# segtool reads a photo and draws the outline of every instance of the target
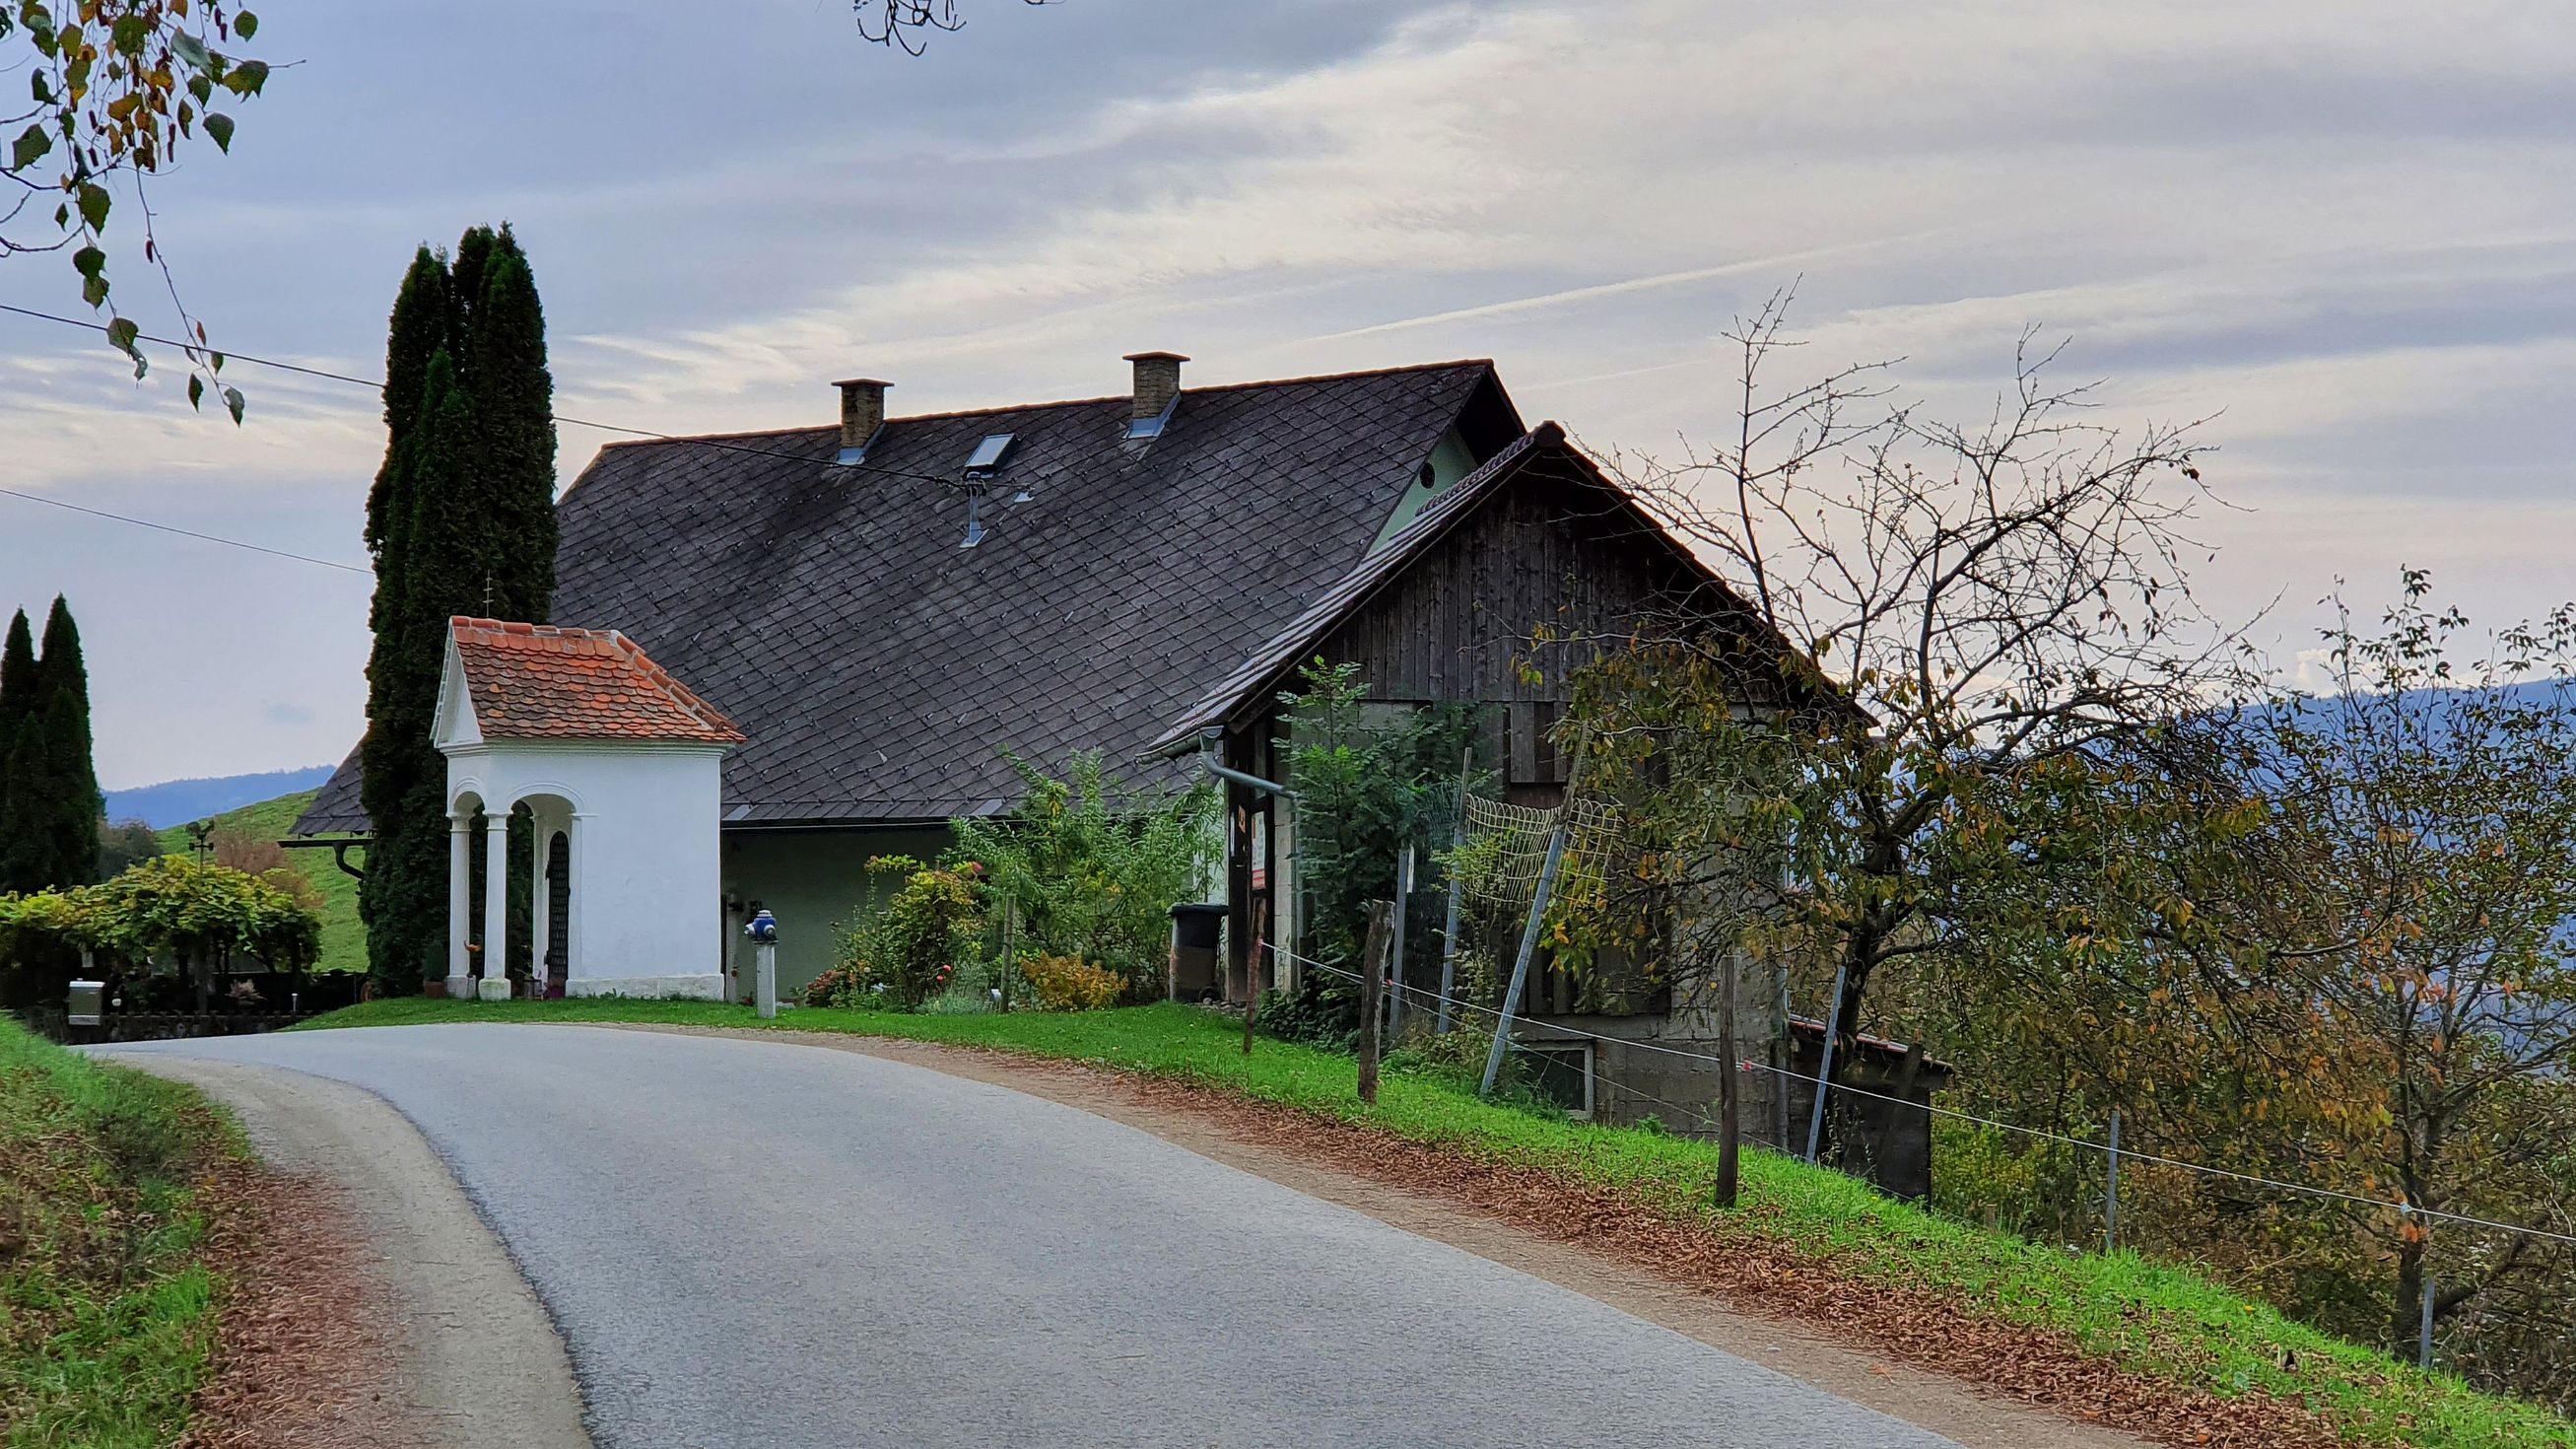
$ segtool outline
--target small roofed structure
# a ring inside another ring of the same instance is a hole
[[[534,825],[528,995],[722,996],[724,945],[719,841],[722,758],[746,738],[734,724],[618,633],[457,616],[451,622],[432,737],[446,759],[451,875],[447,994],[508,997],[508,821],[524,805]],[[474,899],[472,822],[484,817],[485,886],[479,912]]]
[[[1840,1095],[1828,1095],[1841,1118],[1830,1145],[1831,1163],[1846,1173],[1866,1179],[1888,1194],[1919,1201],[1930,1199],[1932,1095],[1946,1088],[1955,1074],[1951,1064],[1928,1056],[1922,1047],[1860,1033],[1857,1054],[1836,1067]],[[1788,1022],[1791,1050],[1781,1129],[1769,1145],[1788,1153],[1802,1153],[1811,1123],[1817,1077],[1822,1069],[1826,1023],[1794,1017]]]

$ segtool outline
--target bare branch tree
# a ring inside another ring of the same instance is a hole
[[[2035,910],[2049,895],[2015,883],[2053,863],[2017,835],[2017,821],[2072,781],[2132,770],[2120,757],[2241,678],[2238,638],[2199,611],[2188,586],[2189,524],[2206,501],[2194,424],[2119,429],[2096,420],[2092,387],[2055,384],[2056,353],[2022,337],[2010,384],[1981,423],[1955,426],[1890,401],[1889,363],[1854,365],[1786,390],[1770,385],[1790,296],[1784,291],[1726,334],[1738,349],[1731,445],[1668,465],[1634,457],[1615,460],[1629,489],[1744,586],[1753,621],[1787,649],[1748,647],[1744,636],[1678,627],[1592,674],[1578,712],[1661,818],[1642,822],[1652,892],[1684,892],[1723,941],[1775,950],[1792,938],[1838,974],[1845,1064],[1881,967],[1968,943],[2000,909]],[[1701,939],[1680,973],[1720,959],[1717,940]]]
[[[966,19],[958,12],[956,0],[852,0],[853,13],[861,36],[874,43],[895,46],[916,57],[924,53],[930,32],[955,32],[964,28]],[[1054,3],[1054,0],[1021,0],[1031,6]]]

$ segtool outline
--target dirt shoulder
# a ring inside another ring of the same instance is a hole
[[[261,1161],[230,1165],[213,1185],[223,1199],[214,1254],[230,1285],[215,1380],[202,1392],[184,1449],[587,1449],[579,1395],[561,1340],[531,1290],[434,1151],[402,1115],[366,1091],[302,1074],[171,1056],[132,1054],[117,1062],[194,1085],[237,1115]]]
[[[1780,1310],[1780,1302],[1728,1291],[1737,1274],[1691,1253],[1680,1230],[1537,1174],[1466,1162],[1458,1155],[1207,1089],[997,1051],[834,1033],[634,1025],[613,1028],[788,1041],[898,1061],[1047,1098],[1123,1123],[1210,1158],[1605,1302],[1653,1323],[1975,1449],[2137,1449],[2151,1442],[2285,1444],[2296,1440],[2142,1437],[2037,1406],[2025,1389],[1881,1347],[1856,1347],[1847,1323],[1831,1334]],[[1965,1344],[1971,1362],[1986,1363],[1993,1344]],[[2010,1380],[2014,1365],[1993,1361],[1997,1376]]]

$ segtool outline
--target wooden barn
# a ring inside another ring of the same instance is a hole
[[[1355,664],[1376,705],[1478,704],[1501,737],[1488,742],[1509,802],[1544,808],[1562,803],[1571,762],[1554,737],[1578,667],[1648,629],[1703,628],[1782,648],[1747,604],[1551,424],[1542,423],[1446,492],[1232,671],[1155,743],[1165,753],[1201,748],[1213,730],[1225,766],[1275,782],[1290,773],[1281,696],[1309,660]],[[1572,1112],[1614,1122],[1653,1116],[1680,1131],[1693,1128],[1716,1092],[1715,1000],[1706,989],[1577,977],[1541,966],[1529,988],[1517,1038],[1540,1065],[1540,1082]],[[1268,985],[1294,991],[1310,934],[1298,888],[1295,799],[1230,783],[1225,993],[1235,1000]],[[1738,1027],[1751,1052],[1785,1069],[1793,1055],[1776,973],[1745,971]],[[1748,1083],[1748,1129],[1767,1142],[1783,1135],[1773,1073]],[[1426,993],[1438,986],[1417,961],[1406,984]]]

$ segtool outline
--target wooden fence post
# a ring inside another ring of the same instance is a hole
[[[1368,907],[1368,928],[1361,962],[1362,984],[1362,1015],[1358,1057],[1358,1095],[1363,1103],[1373,1105],[1378,1101],[1379,1073],[1379,1018],[1381,987],[1389,944],[1392,909],[1387,902],[1372,902]]]

